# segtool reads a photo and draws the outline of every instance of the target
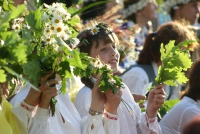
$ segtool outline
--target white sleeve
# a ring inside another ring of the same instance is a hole
[[[146,113],[141,113],[139,124],[138,129],[138,134],[162,134],[161,128],[157,120],[157,118],[153,119],[155,120],[151,120],[147,117]]]
[[[119,121],[117,115],[113,115],[107,112],[104,112],[108,115],[107,116],[101,115],[103,114],[99,115],[93,116],[89,114],[86,117],[82,118],[81,125],[82,130],[82,134],[120,134],[120,128]]]
[[[50,132],[50,122],[48,121],[49,109],[43,109],[39,107],[38,107],[35,115],[33,118],[33,111],[35,107],[29,105],[24,102],[23,103],[23,107],[21,104],[17,106],[12,109],[13,114],[24,124],[26,129],[27,129],[28,133],[29,134],[49,134]]]

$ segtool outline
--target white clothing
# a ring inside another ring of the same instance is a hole
[[[111,127],[112,128],[118,127],[119,128],[119,122],[118,120],[114,121],[109,119],[108,118],[103,116],[102,120],[102,115],[94,116],[93,116],[88,113],[86,117],[81,120],[80,116],[76,109],[74,105],[70,100],[67,94],[66,95],[60,94],[56,97],[57,101],[56,105],[55,116],[51,117],[49,117],[50,129],[48,133],[41,133],[44,134],[110,134],[114,133],[118,134],[119,133],[119,129],[108,129]],[[22,101],[27,95],[30,89],[30,86],[26,85],[11,101],[11,105],[15,105]],[[93,124],[94,128],[92,130],[90,129]],[[34,133],[37,134],[42,134],[40,133]]]
[[[12,111],[16,116],[23,124],[27,130],[28,133],[26,134],[49,134],[50,132],[48,119],[49,111],[48,109],[45,109],[38,107],[35,115],[33,119],[32,117],[34,112],[29,111],[24,108],[20,105],[15,106],[12,110]],[[27,104],[26,105],[26,106],[32,109],[33,107],[34,109],[34,107]]]
[[[198,103],[192,99],[188,97],[185,96],[181,101],[177,104],[161,119],[160,124],[162,129],[162,133],[165,134],[181,134],[181,132],[186,124],[190,122],[195,116],[200,115],[200,103]]]
[[[147,122],[145,117],[145,113],[141,113],[140,109],[138,105],[134,100],[127,86],[125,84],[124,87],[122,90],[122,97],[131,108],[133,112],[132,112],[134,116],[135,119],[132,119],[132,118],[128,112],[128,111],[122,102],[120,104],[117,111],[118,113],[118,117],[120,124],[120,134],[161,134],[161,129],[157,120],[151,123],[149,123],[149,127],[147,126]],[[75,102],[75,105],[81,117],[83,117],[87,116],[87,112],[91,103],[92,91],[91,89],[85,86],[78,92]],[[116,129],[116,128],[117,127],[113,128]],[[136,116],[137,114],[137,118]]]
[[[143,91],[145,90],[147,89],[145,89],[150,82],[147,73],[142,68],[138,67],[134,67],[128,71],[124,74],[123,74],[121,78],[122,78],[122,80],[129,88],[132,94],[138,94],[145,95]],[[173,92],[170,97],[169,99],[173,99],[181,97],[180,96],[181,85],[178,85],[173,91]],[[158,74],[158,67],[156,63],[154,62],[152,62],[152,64],[155,75],[156,77]],[[166,97],[167,99],[170,92],[170,88],[169,86],[165,86],[164,89],[167,95]]]

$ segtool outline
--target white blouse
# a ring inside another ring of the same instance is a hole
[[[21,122],[19,122],[26,126],[24,127],[26,128],[28,133],[26,134],[45,134],[50,133],[49,124],[48,120],[49,110],[38,107],[35,116],[34,113],[34,111],[29,111],[20,105],[16,105],[12,110],[12,111]],[[24,105],[30,109],[34,109],[34,107],[29,105],[24,102],[23,103]],[[34,119],[33,117],[34,114]],[[19,123],[18,124],[19,126]]]
[[[147,90],[149,87],[150,82],[147,74],[142,68],[138,67],[134,67],[128,71],[124,74],[123,73],[122,78],[121,76],[123,82],[127,85],[130,90],[132,94],[138,94],[145,95]],[[173,91],[169,99],[173,99],[181,97],[180,96],[181,85],[178,85]],[[156,63],[154,62],[152,62],[152,64],[155,75],[156,77],[158,74],[158,67]],[[167,99],[170,92],[170,87],[165,85],[164,89],[167,95],[166,97]]]
[[[200,103],[197,102],[190,98],[185,96],[181,101],[177,104],[161,119],[160,124],[162,129],[162,133],[165,134],[181,134],[181,132],[186,124],[190,122],[196,115],[200,116]]]
[[[55,116],[51,117],[50,116],[48,121],[46,118],[46,123],[50,125],[48,129],[48,125],[41,127],[37,127],[38,131],[42,131],[42,129],[48,130],[42,134],[92,134],[112,134],[116,133],[117,134],[119,133],[119,129],[109,129],[111,128],[115,128],[115,127],[119,128],[119,121],[117,120],[111,120],[101,115],[93,116],[88,113],[87,112],[87,117],[81,119],[79,114],[74,106],[74,105],[70,100],[67,94],[66,95],[58,94],[60,95],[56,96],[57,101],[56,105]],[[27,95],[30,89],[30,88],[27,84],[11,101],[11,105],[16,105],[23,100]],[[92,130],[91,127],[93,124],[94,128]],[[36,134],[40,134],[42,133],[34,133]]]
[[[138,105],[134,100],[127,86],[124,85],[125,88],[122,89],[122,97],[126,102],[131,107],[133,115],[134,115],[134,119],[131,117],[123,103],[121,102],[119,106],[117,111],[118,113],[118,117],[120,124],[120,134],[161,134],[161,129],[156,119],[154,122],[149,123],[149,127],[147,126],[148,118],[146,121],[145,113],[141,113],[140,109]],[[87,112],[91,103],[91,96],[92,92],[91,89],[85,86],[78,92],[75,102],[75,105],[82,118],[86,116],[87,116]],[[116,129],[116,126],[115,128],[112,129]]]

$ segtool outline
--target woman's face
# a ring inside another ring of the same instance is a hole
[[[104,44],[104,42],[100,40],[99,43],[99,45],[96,49],[96,45],[93,45],[91,49],[90,54],[91,57],[95,58],[99,56],[102,62],[106,64],[109,64],[110,65],[112,70],[116,70],[118,66],[119,62],[119,53],[117,49],[115,44],[113,43]]]
[[[198,2],[190,2],[181,6],[180,7],[179,12],[180,12],[179,14],[180,18],[184,18],[192,24],[194,24],[197,20],[199,15]]]
[[[147,18],[145,19],[150,20],[157,18],[157,12],[156,11],[158,7],[156,2],[154,1],[150,2],[146,5],[148,6],[146,6],[141,10],[139,11],[141,15],[142,16],[144,17],[142,18]]]

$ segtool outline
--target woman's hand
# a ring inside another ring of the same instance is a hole
[[[109,90],[106,92],[105,93],[107,103],[106,104],[105,110],[112,114],[117,114],[117,110],[119,105],[121,101],[122,92],[119,88],[118,93],[117,91],[114,95],[111,90]]]
[[[156,117],[157,111],[164,102],[165,100],[165,98],[164,85],[157,85],[154,89],[149,92],[148,99],[148,103],[147,107],[146,112],[149,118],[153,118]]]
[[[49,108],[49,103],[50,105],[51,98],[57,96],[57,93],[58,91],[56,87],[48,87],[47,89],[42,92],[39,106],[42,108],[47,109]]]
[[[104,108],[104,106],[106,102],[105,94],[101,92],[99,87],[98,86],[100,82],[100,80],[97,80],[95,84],[94,85],[93,89],[92,90],[92,100],[90,108],[95,111],[100,112],[102,112]]]
[[[50,81],[49,79],[47,83],[47,79],[54,73],[52,72],[48,74],[41,78],[41,85],[38,89],[41,91],[39,92],[37,91],[32,88],[30,90],[27,96],[24,101],[26,103],[32,106],[35,106],[39,104],[40,102],[40,96],[42,92],[43,91],[47,89],[48,87],[49,89],[49,86],[54,84],[58,84],[58,81],[56,80],[51,79]]]

